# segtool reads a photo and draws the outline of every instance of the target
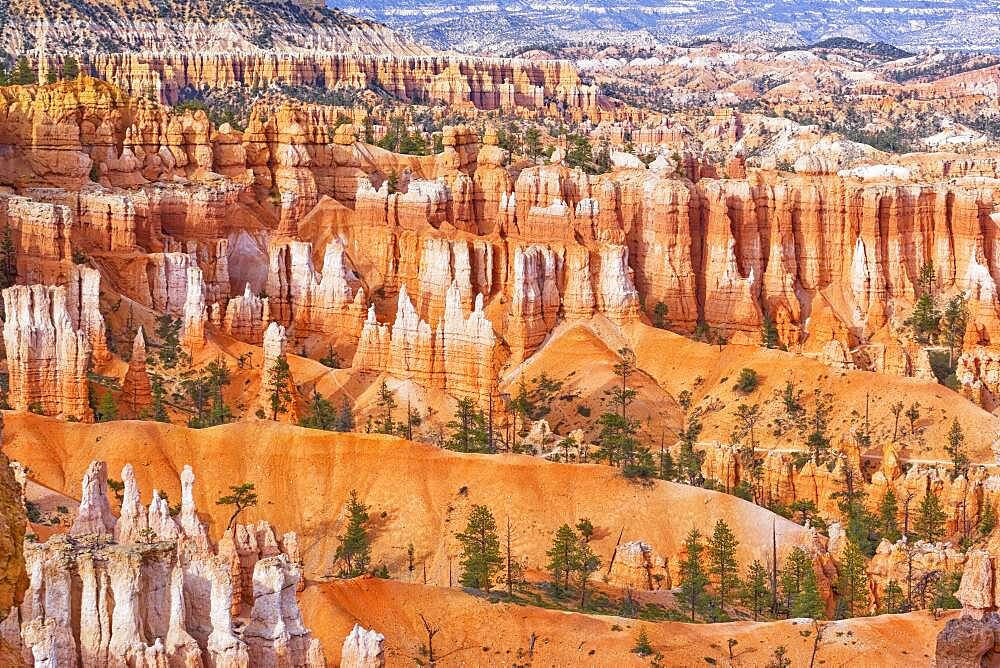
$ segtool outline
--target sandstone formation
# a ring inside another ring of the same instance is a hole
[[[419,317],[404,285],[399,291],[396,318],[391,328],[376,321],[374,309],[370,309],[361,336],[354,362],[355,369],[384,372],[403,378],[411,378],[423,386],[441,388],[457,396],[474,398],[483,405],[497,391],[491,379],[496,378],[504,354],[488,319],[484,316],[482,295],[477,295],[473,311],[466,317],[462,307],[460,290],[456,281],[448,291],[444,317],[435,329]]]
[[[269,419],[287,421],[294,423],[298,421],[298,411],[296,407],[297,393],[290,371],[287,371],[287,338],[285,328],[273,321],[268,327],[263,338],[263,356],[258,403],[258,411]],[[283,361],[286,369],[283,379],[277,365]]]
[[[385,664],[385,659],[383,647],[384,636],[374,630],[367,630],[356,623],[349,635],[345,638],[341,656],[341,668],[382,668]]]
[[[31,544],[26,552],[32,585],[23,605],[13,611],[3,625],[13,629],[17,647],[27,664],[64,665],[226,666],[236,668],[263,665],[325,666],[322,649],[301,621],[294,590],[301,576],[299,567],[282,552],[254,564],[250,617],[238,620],[230,613],[235,581],[228,560],[211,548],[191,501],[192,474],[187,466],[182,477],[184,507],[178,522],[170,515],[165,502],[155,490],[147,513],[130,464],[122,472],[124,488],[120,519],[113,518],[107,498],[106,464],[93,462],[84,481],[83,496],[71,537],[57,534],[43,544]],[[74,614],[73,592],[79,592],[80,614]]]
[[[5,618],[10,609],[20,605],[28,583],[25,568],[23,544],[27,520],[23,500],[21,484],[15,479],[14,473],[6,456],[0,453],[0,619]],[[0,628],[0,661],[15,666],[16,652],[6,644],[7,635]]]
[[[131,354],[127,371],[123,380],[120,405],[126,414],[133,417],[142,417],[152,404],[151,382],[146,365],[147,352],[143,330],[141,326],[137,331],[132,343]]]
[[[38,285],[16,285],[3,291],[4,312],[6,317],[3,329],[9,376],[9,402],[18,411],[32,410],[49,415],[59,415],[86,421],[93,419],[88,400],[89,393],[87,374],[93,349],[87,331],[81,326],[79,316],[74,320],[67,288]],[[92,335],[103,341],[103,327]]]

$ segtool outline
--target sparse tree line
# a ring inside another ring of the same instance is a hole
[[[767,558],[742,564],[736,559],[740,542],[725,520],[717,520],[709,536],[691,528],[684,541],[677,568],[679,580],[673,583],[674,610],[657,605],[640,606],[630,589],[617,606],[608,608],[607,592],[619,586],[609,583],[615,555],[611,555],[608,568],[592,546],[595,528],[590,519],[581,519],[575,526],[565,523],[553,530],[550,546],[545,553],[546,581],[532,584],[525,579],[526,565],[511,550],[513,528],[509,519],[503,532],[489,506],[474,504],[469,510],[464,528],[453,535],[459,547],[457,581],[462,587],[489,595],[501,595],[511,602],[624,616],[657,621],[719,622],[737,619],[767,620],[788,618],[839,619],[869,615],[874,611],[864,555],[854,541],[848,541],[834,579],[829,583],[815,558],[803,547],[792,547],[779,562],[776,539]],[[889,614],[927,607],[937,610],[960,607],[954,596],[959,583],[960,572],[922,572],[911,562],[909,575],[900,581],[892,580],[884,586],[874,613]],[[371,510],[353,489],[345,505],[346,527],[340,535],[334,565],[337,577],[348,578],[366,574],[389,578],[388,565],[373,566],[372,537],[368,527]],[[411,581],[420,569],[427,584],[426,566],[419,564],[413,544],[407,545],[406,570]],[[449,587],[454,582],[449,558]],[[824,590],[833,596],[825,601]]]
[[[0,61],[0,86],[13,85],[30,85],[39,83],[39,73],[25,55],[20,55],[14,62],[11,68],[9,59],[6,55]],[[79,64],[75,57],[68,55],[63,60],[61,68],[56,69],[52,68],[48,69],[45,83],[54,83],[60,80],[69,80],[76,79],[80,74]]]

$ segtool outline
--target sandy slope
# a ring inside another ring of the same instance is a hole
[[[738,556],[742,563],[769,556],[772,521],[776,528],[780,553],[806,537],[803,528],[736,497],[671,483],[633,484],[606,466],[553,464],[533,457],[461,455],[388,437],[353,434],[339,435],[265,422],[244,422],[206,430],[195,430],[149,422],[115,422],[96,425],[73,424],[31,415],[6,414],[5,453],[29,466],[36,481],[77,498],[81,476],[91,459],[106,459],[115,478],[125,463],[132,462],[146,503],[154,486],[167,490],[170,500],[179,500],[178,471],[188,462],[195,468],[197,503],[216,536],[228,513],[213,502],[231,485],[248,480],[256,485],[262,502],[245,519],[266,518],[283,531],[296,530],[302,535],[307,575],[316,578],[328,573],[344,520],[342,508],[350,490],[356,488],[371,508],[375,563],[385,562],[393,575],[405,572],[407,544],[414,543],[418,563],[427,565],[429,584],[448,584],[449,559],[459,553],[453,534],[462,529],[472,504],[489,505],[502,525],[510,515],[514,530],[513,550],[531,568],[543,568],[552,533],[562,523],[588,517],[597,525],[594,549],[607,564],[620,531],[624,540],[644,539],[663,555],[677,554],[685,534],[693,527],[708,531],[717,518],[726,518],[741,541]]]
[[[920,403],[921,417],[917,427],[924,427],[923,445],[914,440],[903,456],[918,458],[944,458],[944,446],[952,418],[958,418],[964,430],[973,460],[992,463],[994,459],[990,445],[1000,434],[1000,420],[942,385],[933,382],[860,371],[838,371],[812,359],[780,351],[751,346],[728,345],[720,352],[718,347],[694,341],[672,333],[639,324],[628,327],[626,334],[637,355],[639,368],[651,377],[668,393],[675,397],[684,389],[692,390],[696,404],[708,404],[713,397],[718,399],[722,409],[705,414],[702,438],[728,441],[734,424],[733,415],[739,403],[760,403],[765,411],[764,426],[783,411],[778,395],[787,381],[792,381],[809,398],[816,387],[834,396],[831,432],[845,437],[858,427],[865,410],[865,395],[869,394],[869,416],[876,450],[892,436],[893,420],[890,407],[893,402]],[[758,390],[746,398],[732,390],[741,368],[753,368],[762,379]],[[767,436],[763,429],[759,436],[762,447],[785,447],[802,445],[797,438]],[[695,380],[700,377],[704,381],[696,387]]]
[[[707,666],[706,656],[723,666],[729,661],[727,640],[735,639],[733,667],[764,667],[777,645],[785,645],[793,666],[808,666],[815,638],[810,621],[797,620],[762,623],[744,622],[721,624],[646,623],[631,619],[587,615],[490,602],[455,589],[429,587],[367,578],[309,586],[300,598],[305,615],[323,641],[331,660],[355,621],[386,635],[387,666],[412,666],[427,638],[420,614],[441,631],[434,640],[436,653],[446,654],[439,665],[511,666],[528,664],[532,633],[537,635],[530,663],[537,666],[639,666],[651,664],[631,652],[639,626],[645,627],[655,649],[663,655],[661,666]],[[924,666],[932,664],[935,637],[947,618],[936,620],[926,612],[827,623],[816,658],[816,666]]]

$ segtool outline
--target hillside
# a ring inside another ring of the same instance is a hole
[[[707,37],[772,44],[806,44],[833,37],[848,37],[864,41],[883,41],[912,50],[924,47],[995,49],[1000,43],[996,5],[978,0],[936,0],[919,4],[898,0],[890,2],[813,0],[805,3],[725,2],[721,0],[693,3],[680,1],[626,0],[608,5],[589,3],[538,4],[527,2],[513,2],[490,6],[470,1],[442,3],[425,0],[353,0],[344,7],[351,13],[387,22],[441,48],[450,47],[471,51],[488,48],[514,51],[532,46],[564,43],[649,44],[655,40],[670,43],[684,43]]]
[[[339,10],[326,8],[323,2],[303,0],[285,2],[240,0],[225,2],[218,0],[116,0],[109,1],[93,0],[44,2],[37,0],[4,0],[0,5],[0,38],[5,52],[16,55],[42,48],[50,53],[84,53],[154,51],[234,52],[267,49],[282,51],[307,51],[316,50],[387,54],[425,54],[426,49],[402,38],[383,25],[356,18]]]
[[[114,479],[126,463],[133,463],[140,490],[164,489],[172,500],[181,497],[176,474],[188,463],[196,470],[196,505],[216,538],[230,511],[213,503],[232,485],[253,482],[261,502],[244,516],[244,520],[266,519],[276,526],[294,528],[302,538],[306,578],[321,578],[330,571],[344,521],[343,507],[351,489],[361,492],[374,521],[373,559],[397,575],[405,572],[407,543],[413,542],[430,584],[447,584],[450,558],[460,551],[453,534],[462,528],[469,510],[475,503],[490,506],[502,523],[510,515],[515,528],[513,548],[529,567],[543,570],[552,533],[560,524],[588,516],[595,525],[594,549],[607,564],[621,531],[623,541],[643,539],[664,555],[678,554],[687,531],[725,517],[740,539],[739,560],[766,559],[771,547],[771,526],[774,521],[781,554],[809,538],[801,527],[736,497],[679,484],[658,482],[645,485],[628,482],[608,467],[553,464],[532,457],[463,455],[383,436],[327,433],[267,422],[245,422],[199,431],[147,422],[117,422],[100,425],[73,424],[23,414],[5,414],[4,453],[30,468],[32,480],[77,499],[79,482],[92,459],[105,460]]]
[[[767,666],[775,646],[784,645],[792,666],[808,666],[816,640],[810,620],[792,620],[764,623],[745,622],[721,624],[648,623],[622,617],[601,617],[496,603],[455,590],[367,578],[308,587],[301,597],[301,606],[321,637],[335,639],[345,636],[356,622],[385,634],[386,666],[412,666],[426,644],[426,634],[420,615],[440,631],[433,644],[441,666],[509,666],[516,663],[551,666],[649,666],[651,661],[631,652],[638,629],[645,628],[661,665],[687,668],[714,665],[746,668]],[[816,655],[817,666],[864,665],[928,665],[934,655],[934,637],[949,617],[936,618],[924,611],[902,615],[887,615],[826,623]],[[736,640],[730,660],[727,647],[728,639]]]

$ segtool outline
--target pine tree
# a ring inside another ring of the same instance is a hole
[[[157,317],[155,333],[160,342],[157,354],[160,364],[167,369],[172,369],[177,365],[180,355],[180,340],[181,320],[173,318],[167,313]]]
[[[16,261],[17,257],[16,248],[12,236],[11,228],[8,224],[5,228],[3,236],[0,240],[0,289],[4,289],[11,286],[16,282],[17,276],[17,270]]]
[[[38,79],[37,74],[31,66],[26,56],[22,55],[17,60],[13,74],[11,79],[13,84],[22,85],[38,84]]]
[[[340,542],[334,557],[345,565],[341,572],[341,577],[356,577],[365,573],[370,563],[370,540],[365,526],[369,519],[368,508],[359,498],[356,490],[351,490],[347,505],[348,523],[345,533],[337,538]]]
[[[674,481],[677,476],[676,466],[672,455],[669,449],[664,448],[660,454],[659,468],[658,477],[663,480]]]
[[[954,366],[954,355],[955,349],[961,346],[964,338],[968,316],[968,311],[964,295],[958,294],[947,302],[940,321],[940,326],[946,343],[949,349],[949,370]]]
[[[742,600],[745,606],[752,612],[754,621],[757,621],[767,605],[770,595],[768,584],[768,573],[765,567],[756,559],[748,570],[747,576],[742,588]]]
[[[314,390],[313,394],[308,405],[306,414],[299,421],[299,426],[315,429],[330,431],[336,431],[338,424],[338,415],[336,410],[330,401]]]
[[[351,432],[355,427],[355,421],[350,402],[346,396],[342,400],[341,408],[338,417],[336,431],[341,432]]]
[[[396,433],[396,425],[393,418],[393,411],[397,407],[397,403],[392,393],[389,389],[385,380],[383,380],[378,391],[378,399],[376,403],[380,417],[376,431],[379,433],[392,435]]]
[[[997,515],[994,507],[992,503],[986,503],[981,512],[977,528],[978,532],[982,538],[989,538],[996,526],[997,522]]]
[[[960,585],[962,575],[962,571],[952,571],[939,574],[934,586],[931,607],[934,610],[960,609],[962,605],[955,595]]]
[[[767,348],[772,349],[780,347],[780,340],[778,330],[771,318],[765,317],[761,333],[761,345]]]
[[[253,483],[243,483],[236,486],[230,486],[230,494],[220,497],[216,502],[217,505],[229,505],[235,507],[227,524],[227,530],[232,528],[240,514],[246,509],[257,505],[258,497]]]
[[[564,524],[555,531],[552,547],[545,553],[549,558],[547,568],[558,591],[562,594],[568,590],[571,576],[578,566],[578,552],[577,547],[580,540],[578,536],[568,524]]]
[[[117,404],[113,395],[109,390],[106,390],[100,400],[97,410],[97,418],[99,422],[108,422],[116,419],[118,411]]]
[[[894,579],[888,582],[883,592],[882,600],[879,611],[880,614],[896,614],[903,611],[905,600],[904,594],[898,582]]]
[[[278,355],[270,371],[270,375],[267,388],[268,392],[268,399],[271,410],[271,420],[277,420],[278,415],[286,413],[293,396],[288,387],[291,377],[289,364],[285,355]]]
[[[164,379],[157,374],[150,374],[151,396],[152,402],[150,412],[150,418],[155,421],[166,423],[170,421],[166,409],[166,397],[167,393],[164,384]]]
[[[582,610],[586,607],[587,588],[587,584],[591,575],[599,569],[601,565],[600,559],[585,540],[578,541],[576,552],[576,565],[574,570],[580,591],[580,606]]]
[[[914,533],[917,538],[930,542],[936,542],[942,539],[944,535],[945,523],[947,516],[941,506],[938,496],[932,491],[928,489],[919,507],[917,516],[914,522]]]
[[[496,522],[488,507],[480,505],[474,505],[470,513],[466,529],[455,535],[463,547],[461,583],[465,586],[487,591],[492,587],[493,579],[503,566],[500,543],[496,530]]]
[[[952,460],[955,476],[967,474],[970,462],[968,457],[965,452],[965,439],[963,431],[957,419],[954,418],[947,436],[947,443],[944,449]]]
[[[838,588],[839,599],[838,604],[841,618],[846,618],[867,615],[869,606],[868,583],[866,571],[866,559],[858,546],[853,540],[848,540],[839,569]]]
[[[879,506],[878,519],[880,532],[882,537],[892,543],[896,542],[901,538],[901,534],[898,523],[898,501],[894,490],[890,487],[886,492]]]
[[[447,428],[451,430],[450,438],[445,445],[447,449],[459,452],[474,453],[487,452],[489,440],[486,425],[486,421],[482,411],[477,409],[474,402],[471,398],[462,398],[458,402],[455,418],[447,424]]]
[[[685,608],[689,611],[691,621],[695,622],[695,615],[704,609],[707,601],[706,588],[708,584],[708,579],[701,562],[701,558],[704,548],[701,543],[701,534],[696,529],[692,529],[685,541],[685,554],[679,565],[681,581],[680,586],[680,598]]]
[[[63,79],[71,80],[75,79],[79,76],[80,72],[78,61],[71,55],[67,55],[63,63],[62,70],[62,75]]]
[[[817,579],[812,564],[808,563],[802,578],[801,589],[792,606],[791,611],[792,617],[800,618],[804,617],[821,620],[824,616],[824,603],[819,593]]]
[[[695,414],[688,417],[687,425],[680,435],[681,445],[677,464],[680,474],[685,482],[690,485],[695,485],[701,477],[702,455],[694,450],[694,446],[702,430],[702,425]]]
[[[651,643],[647,632],[644,627],[641,626],[635,640],[632,652],[643,657],[654,655],[654,649]]]
[[[709,572],[714,576],[718,594],[719,610],[724,613],[726,604],[730,602],[729,596],[738,584],[738,566],[735,556],[736,549],[738,542],[734,534],[724,520],[718,519],[707,547],[709,566]]]
[[[808,572],[812,570],[812,564],[809,555],[800,547],[795,547],[790,551],[782,568],[779,578],[779,586],[784,598],[784,604],[790,611],[793,607],[795,602],[802,592],[804,581]]]

